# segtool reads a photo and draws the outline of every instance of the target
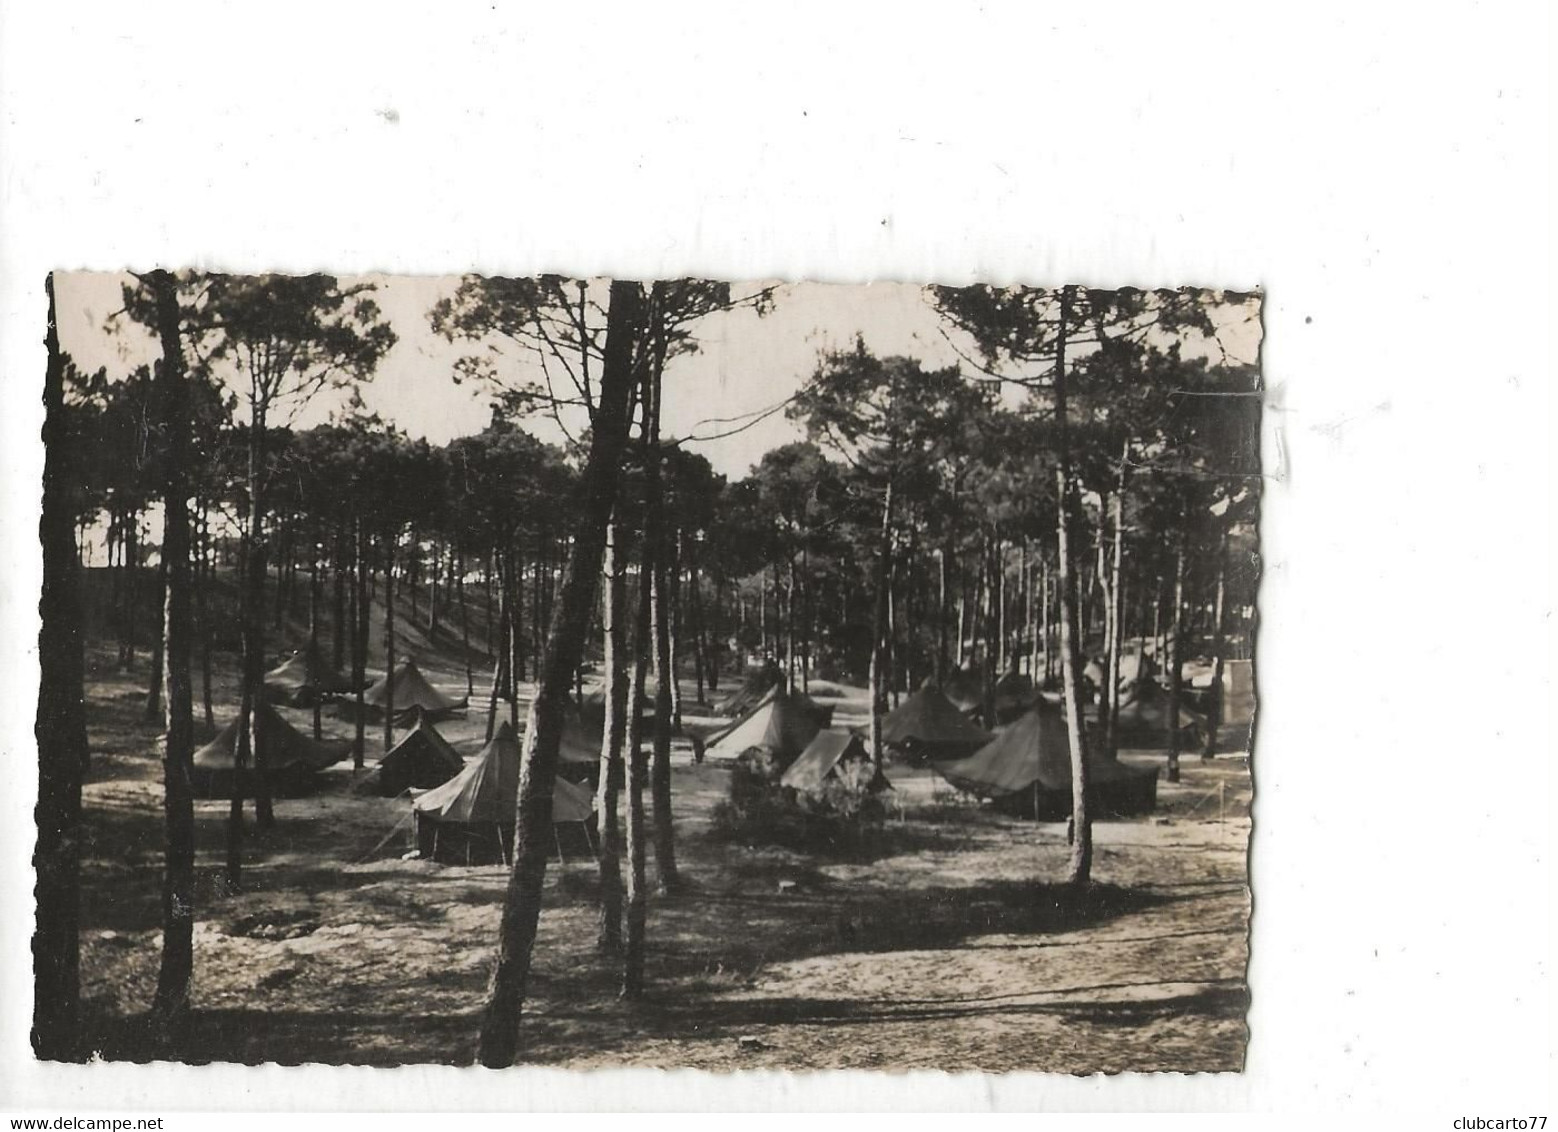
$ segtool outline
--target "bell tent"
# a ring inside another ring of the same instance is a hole
[[[323,696],[354,691],[354,686],[348,678],[330,667],[316,647],[297,651],[290,658],[264,675],[264,690],[273,701],[293,706],[310,706]]]
[[[882,733],[884,742],[903,751],[913,759],[948,759],[972,752],[990,741],[991,734],[970,721],[940,690],[928,686],[910,696],[883,718]]]
[[[1042,700],[1029,712],[997,735],[991,742],[967,758],[934,763],[934,769],[956,788],[993,800],[999,808],[1044,820],[1059,820],[1071,812],[1070,749],[1066,723],[1060,709]],[[1155,807],[1157,772],[1155,768],[1138,768],[1090,751],[1088,762],[1092,800],[1099,816],[1124,816],[1149,812]]]
[[[387,674],[368,689],[363,696],[365,706],[381,715],[387,708],[392,708],[397,718],[408,716],[413,708],[420,708],[428,717],[437,718],[466,707],[468,701],[464,696],[457,700],[440,692],[429,683],[412,660],[408,659],[398,666],[392,674]]]
[[[449,863],[480,864],[507,861],[511,858],[522,750],[514,729],[505,720],[490,742],[453,778],[438,787],[412,795],[417,846],[421,856]],[[588,790],[558,777],[553,792],[553,833],[561,856],[562,838],[557,826],[583,826],[586,843],[589,838],[588,825],[593,813],[593,797]]]
[[[385,797],[396,797],[410,789],[429,789],[441,785],[459,773],[463,767],[463,760],[450,744],[438,732],[424,714],[418,712],[415,725],[380,761],[378,765],[358,786],[359,791]]]
[[[314,786],[317,771],[341,761],[352,749],[349,741],[315,741],[296,729],[267,704],[256,708],[261,712],[260,739],[265,755],[268,781],[273,795],[296,796],[308,793]],[[241,717],[230,722],[194,754],[192,781],[195,797],[226,798],[232,796],[240,731]],[[253,796],[253,755],[242,772],[241,785],[245,796]]]
[[[822,728],[815,707],[799,697],[776,690],[747,715],[708,737],[704,754],[734,758],[753,748],[768,750],[782,765],[786,766],[801,753]]]

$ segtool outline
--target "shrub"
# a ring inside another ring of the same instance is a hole
[[[874,780],[870,764],[854,763],[841,765],[819,794],[801,794],[778,783],[783,770],[770,753],[756,749],[744,753],[733,767],[727,800],[714,807],[713,828],[716,836],[749,844],[765,844],[812,851],[863,851],[872,831],[882,826],[886,809],[872,784]]]

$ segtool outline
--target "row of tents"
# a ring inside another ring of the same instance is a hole
[[[302,649],[264,675],[264,687],[268,700],[294,707],[310,706],[320,701],[335,700],[354,708],[357,688],[352,681],[328,664],[317,649]],[[462,709],[469,705],[466,697],[452,697],[434,687],[426,678],[412,659],[407,659],[367,687],[363,694],[364,708],[381,716],[386,709],[393,710],[397,717],[409,717],[416,710],[437,717]]]
[[[990,800],[1006,811],[1050,821],[1064,817],[1071,807],[1071,750],[1061,707],[1041,696],[1019,717],[993,734],[975,725],[939,688],[924,688],[910,696],[882,720],[883,742],[914,762],[928,764],[954,787]],[[743,717],[707,738],[706,754],[735,758],[756,747],[769,752],[784,769],[779,783],[803,793],[820,791],[830,777],[855,760],[870,761],[860,733],[829,729],[810,698],[774,687]],[[1130,766],[1094,747],[1089,754],[1089,779],[1094,803],[1101,815],[1124,816],[1150,812],[1156,804],[1156,768]],[[1161,704],[1143,688],[1133,702],[1144,712],[1157,711]]]
[[[349,741],[315,740],[294,727],[271,706],[275,701],[300,707],[337,694],[347,681],[328,672],[317,652],[301,651],[266,675],[266,698],[256,709],[261,715],[259,733],[267,766],[269,784],[275,796],[296,797],[313,789],[316,773],[347,758],[352,748]],[[391,703],[397,721],[442,718],[467,706],[467,700],[446,695],[429,683],[412,660],[406,660],[365,690],[363,698],[365,709],[381,718]],[[241,736],[241,718],[232,720],[194,754],[192,786],[197,797],[224,798],[233,794]],[[252,771],[245,767],[239,784],[246,795],[253,792]],[[355,701],[347,701],[347,710],[355,710]]]

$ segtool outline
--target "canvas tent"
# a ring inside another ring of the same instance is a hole
[[[834,777],[842,770],[850,768],[870,774],[872,760],[859,733],[835,730],[822,730],[817,734],[781,777],[780,784],[803,793],[815,793],[821,791],[829,778]],[[880,783],[884,788],[887,784],[884,777]]]
[[[454,777],[437,788],[412,794],[417,846],[421,856],[449,863],[484,864],[511,859],[522,749],[515,731],[506,720],[500,725],[492,740]],[[560,856],[564,845],[559,827],[567,826],[589,838],[587,825],[593,814],[594,799],[589,790],[558,777],[553,790],[553,825]]]
[[[1066,722],[1059,708],[1042,699],[1032,710],[998,734],[990,743],[965,759],[936,762],[934,767],[952,786],[995,801],[1001,808],[1045,820],[1060,820],[1070,813],[1072,803],[1070,753]],[[1098,816],[1123,816],[1148,812],[1155,807],[1157,769],[1137,768],[1089,750],[1089,765],[1092,800]]]
[[[945,698],[960,712],[971,713],[980,710],[983,705],[983,684],[977,673],[961,668],[954,668],[940,684],[939,689]],[[937,688],[936,682],[932,679],[926,681],[924,688]]]
[[[584,723],[597,731],[604,731],[606,710],[606,698],[604,688],[599,688],[583,695],[578,702],[577,713]],[[652,726],[655,713],[655,691],[652,681],[646,681],[645,695],[641,708],[640,718],[646,727]]]
[[[1031,678],[1014,670],[1002,676],[995,685],[995,710],[998,723],[1003,724],[1011,722],[1022,715],[1034,703],[1037,693]]]
[[[364,692],[363,700],[366,707],[381,714],[392,703],[397,718],[409,716],[413,708],[418,708],[428,716],[436,718],[468,706],[465,696],[456,700],[435,689],[426,679],[412,660],[408,659],[397,666],[393,674],[387,674]],[[393,682],[393,696],[389,693]]]
[[[275,702],[296,706],[309,706],[323,696],[354,691],[354,686],[348,678],[328,665],[316,647],[297,651],[290,658],[264,675],[264,688],[267,696]]]
[[[1225,724],[1248,725],[1254,718],[1256,703],[1252,660],[1224,660],[1222,676],[1221,693],[1222,720]],[[1193,674],[1188,682],[1193,690],[1194,702],[1203,706],[1211,696],[1212,671],[1210,666],[1203,671]]]
[[[267,704],[256,708],[262,714],[260,732],[267,765],[267,776],[272,793],[277,796],[295,796],[307,793],[314,787],[316,772],[345,758],[352,748],[349,741],[315,741],[296,729]],[[241,717],[230,722],[194,754],[192,781],[195,797],[227,798],[232,796]],[[246,797],[253,794],[253,757],[242,772],[241,786]]]
[[[815,707],[805,698],[775,690],[758,707],[708,738],[704,754],[734,758],[753,748],[765,749],[774,755],[781,765],[787,765],[801,753],[822,728]]]
[[[741,687],[715,709],[718,714],[730,717],[738,717],[753,709],[766,695],[780,684],[783,675],[776,665],[768,663],[746,677]]]
[[[596,724],[587,716],[571,711],[566,715],[559,748],[559,775],[573,782],[598,783],[600,760],[604,727]]]
[[[415,725],[395,746],[386,753],[377,766],[357,787],[359,791],[385,797],[396,797],[410,789],[428,789],[441,785],[459,773],[463,767],[463,760],[423,714],[418,711]]]
[[[883,741],[916,759],[947,759],[970,753],[990,741],[992,735],[973,723],[940,691],[934,688],[921,688],[883,718],[882,727]]]
[[[1149,679],[1136,682],[1123,689],[1118,716],[1118,729],[1120,734],[1138,741],[1153,739],[1166,741],[1166,731],[1169,714],[1168,694],[1154,681]],[[1191,742],[1199,730],[1205,726],[1205,719],[1182,704],[1179,710],[1179,729]]]
[[[273,701],[293,706],[309,706],[319,699],[329,695],[346,693],[355,690],[350,679],[328,665],[317,650],[304,649],[294,652],[288,659],[267,672],[264,677],[264,691]]]

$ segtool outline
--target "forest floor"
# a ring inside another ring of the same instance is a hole
[[[831,857],[729,843],[714,836],[709,816],[728,788],[728,767],[693,763],[685,741],[673,752],[676,847],[684,889],[649,902],[648,994],[636,1004],[618,1001],[619,961],[595,951],[597,867],[583,852],[549,866],[524,1031],[524,1061],[571,1067],[682,1066],[716,1070],[862,1068],[1064,1072],[1239,1071],[1246,1045],[1251,777],[1240,747],[1210,762],[1186,758],[1181,784],[1160,783],[1158,812],[1145,818],[1096,824],[1095,894],[1069,901],[1057,886],[1068,860],[1064,826],[1006,818],[954,794],[931,771],[891,765],[891,815],[868,855]],[[349,761],[327,771],[316,795],[276,802],[277,825],[262,835],[246,823],[244,891],[226,893],[222,872],[226,802],[197,802],[199,885],[191,1018],[176,1046],[153,1053],[138,1028],[155,986],[160,942],[161,793],[158,724],[144,722],[145,660],[128,674],[114,671],[111,651],[91,648],[87,662],[92,763],[84,798],[82,1001],[95,1047],[107,1058],[300,1063],[470,1063],[494,945],[507,870],[403,860],[411,839],[408,802],[356,795]],[[813,683],[812,696],[836,702],[836,727],[864,721],[864,691]],[[440,728],[467,755],[480,747],[485,716],[478,708]],[[428,678],[464,693],[465,674],[427,657]],[[1127,750],[1124,761],[1160,766],[1163,752]],[[344,738],[348,725],[326,712],[325,732]],[[217,703],[233,703],[231,679],[222,678]],[[306,732],[311,712],[283,711]]]

